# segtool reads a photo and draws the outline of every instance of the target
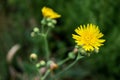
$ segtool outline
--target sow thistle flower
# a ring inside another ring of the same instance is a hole
[[[78,46],[80,46],[87,52],[91,52],[97,50],[98,51],[100,46],[104,45],[102,43],[106,41],[104,39],[100,39],[102,36],[103,38],[103,35],[100,31],[98,27],[99,26],[97,26],[93,24],[87,24],[87,26],[83,25],[84,26],[80,25],[80,27],[76,28],[75,31],[77,34],[78,35],[72,34],[73,39],[75,39],[75,43],[76,42]]]
[[[42,9],[42,13],[45,18],[52,18],[52,19],[61,17],[61,15],[60,15],[52,10],[52,9],[47,7],[43,7]]]

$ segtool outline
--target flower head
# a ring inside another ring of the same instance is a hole
[[[81,26],[76,29],[75,30],[75,31],[77,34],[78,35],[72,34],[73,39],[75,39],[75,43],[76,42],[78,46],[80,46],[86,51],[90,51],[99,50],[99,47],[104,44],[101,44],[106,41],[104,39],[100,39],[103,35],[100,31],[98,27],[98,26],[91,24],[87,24],[87,26],[83,25],[84,26],[80,25]]]
[[[52,19],[61,17],[61,15],[60,15],[52,10],[52,9],[47,7],[43,7],[42,9],[42,13],[44,17],[52,18]]]

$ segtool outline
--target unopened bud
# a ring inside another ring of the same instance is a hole
[[[40,63],[37,63],[36,66],[38,68],[40,68],[41,64],[40,66]]]
[[[47,23],[48,22],[51,22],[52,20],[52,18],[46,18]]]
[[[70,52],[68,55],[68,56],[70,59],[74,59],[75,57],[75,56],[74,52]]]
[[[36,27],[32,30],[35,32],[39,32],[39,28],[37,27]]]
[[[46,24],[46,21],[44,17],[41,21],[41,24],[44,25]]]
[[[73,52],[76,54],[78,52],[78,48],[74,48]]]
[[[40,69],[40,73],[43,74],[45,73],[47,69],[45,67],[41,67]]]
[[[33,32],[31,32],[31,37],[34,37],[35,35],[35,33]]]
[[[37,55],[34,53],[33,52],[30,56],[30,58],[32,61],[36,61],[37,59]]]
[[[54,28],[54,24],[52,22],[48,22],[48,24],[47,24],[49,27]]]
[[[58,23],[57,22],[57,21],[53,19],[51,22],[54,24]]]
[[[40,63],[41,66],[43,66],[47,63],[43,60],[41,60]]]
[[[57,69],[58,67],[58,66],[55,62],[51,61],[50,65],[50,69],[53,70]]]

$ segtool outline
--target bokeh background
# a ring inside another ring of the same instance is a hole
[[[50,7],[63,16],[59,19],[57,19],[58,22],[56,26],[52,31],[48,39],[49,39],[49,46],[52,52],[51,58],[54,57],[52,58],[62,59],[66,57],[68,51],[72,50],[75,44],[74,40],[72,38],[71,34],[74,33],[74,29],[81,24],[93,23],[99,26],[101,31],[103,32],[104,36],[103,38],[106,39],[105,45],[101,47],[100,50],[99,54],[94,54],[81,60],[74,66],[63,74],[61,75],[59,80],[119,80],[120,78],[120,7],[120,0],[0,0],[0,80],[29,80],[36,75],[36,72],[33,65],[29,60],[29,55],[33,52],[37,53],[40,58],[40,59],[44,59],[43,56],[44,55],[41,41],[37,38],[34,39],[30,37],[30,34],[32,30],[36,26],[40,28],[40,22],[42,18],[41,9],[44,6]],[[14,55],[12,62],[9,65],[5,57],[8,55],[8,52],[15,44],[19,44],[21,47],[18,52]],[[13,78],[15,74],[25,78]],[[12,65],[12,69],[10,68]]]

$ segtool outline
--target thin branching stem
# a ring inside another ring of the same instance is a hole
[[[79,59],[83,58],[84,57],[79,55],[81,54],[78,53],[77,58],[69,65],[57,74],[56,74],[54,78],[53,76],[54,80],[56,78],[63,73],[69,69],[76,64]]]
[[[60,66],[66,62],[71,58],[68,57],[57,64],[59,65],[57,66]]]
[[[49,75],[50,71],[50,69],[48,69],[44,75],[40,80],[45,80],[48,75]]]

